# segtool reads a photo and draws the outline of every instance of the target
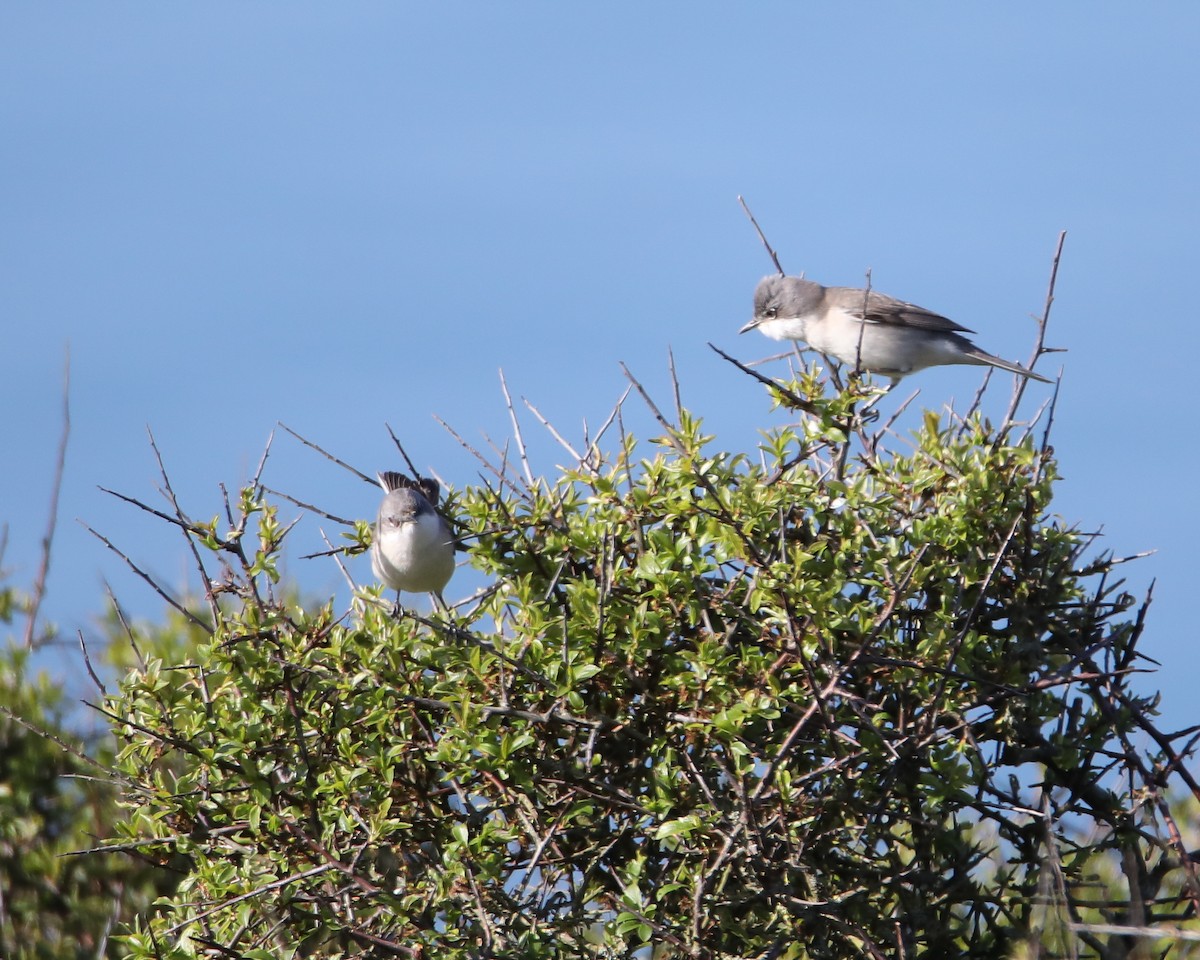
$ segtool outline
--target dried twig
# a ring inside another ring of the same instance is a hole
[[[421,479],[422,475],[415,467],[390,425],[385,423],[385,426],[390,436],[405,462],[410,472],[415,479]]]
[[[341,559],[340,554],[346,553],[344,548],[335,548],[330,541],[323,530],[319,530],[322,539],[330,549],[324,553],[333,557],[347,584],[352,591],[358,588],[347,570]]]
[[[262,491],[280,497],[309,512],[316,514],[336,523],[350,527],[354,526],[355,521],[331,514],[312,504],[304,502],[281,491],[264,485]]]
[[[584,459],[573,447],[553,426],[540,412],[534,404],[526,398],[522,397],[522,400],[539,421],[555,439],[571,456],[576,461],[582,464]]]
[[[1046,331],[1055,294],[1055,287],[1066,234],[1065,229],[1058,236],[1051,269],[1043,311],[1037,325],[1037,332],[1034,349],[1027,365],[1031,370],[1043,354],[1053,351],[1044,347]],[[1028,379],[1020,376],[1014,386],[1013,395],[1003,421],[1005,426],[1001,433],[1006,432],[1015,415],[1018,406],[1028,384]]]
[[[667,420],[643,386],[632,374],[624,362],[619,362],[622,370],[665,432],[667,437],[679,453],[686,455],[687,451],[677,437],[678,428]]]
[[[526,448],[523,439],[519,422],[516,415],[502,368],[499,372],[501,385],[513,429],[514,439],[517,445],[519,459],[521,461],[527,484],[531,490],[535,485],[535,480],[527,456]]]
[[[708,341],[708,346],[721,357],[741,370],[770,388],[776,391],[792,405],[810,414],[817,415],[818,411],[814,405],[777,382],[756,372],[732,357]]]
[[[529,495],[509,479],[505,472],[497,468],[464,439],[445,421],[435,415],[434,419],[490,472],[504,485],[520,498],[525,498]]]
[[[80,646],[84,659],[86,669],[89,676],[95,685],[97,689],[102,695],[107,696],[107,691],[104,685],[97,675],[93,668],[82,631],[77,631]]]
[[[767,251],[779,275],[784,276],[785,272],[781,265],[778,257],[775,251],[767,240],[765,235],[741,194],[736,198],[746,214]]]
[[[125,633],[140,669],[144,671],[146,667],[146,662],[139,648],[132,628],[126,616],[109,583],[105,580],[104,585],[105,592],[112,606],[117,619]]]
[[[278,425],[302,443],[319,453],[331,461],[347,470],[364,481],[374,486],[378,485],[376,479],[368,476],[330,453],[315,443],[307,439],[280,421]]]
[[[70,375],[70,355],[68,350],[64,362],[63,397],[63,425],[57,452],[46,531],[41,542],[41,559],[33,587],[24,639],[24,647],[30,651],[35,645],[35,635],[37,619],[46,591],[51,559],[51,551],[57,520],[59,499],[65,467],[65,460],[70,429],[70,408],[69,397]]]
[[[104,536],[82,521],[78,521],[87,530],[113,552],[123,559],[129,568],[166,602],[189,621],[207,633],[212,634],[213,627],[205,623],[197,617],[181,603],[174,598],[149,575],[136,564],[123,552]]]
[[[66,753],[78,760],[106,774],[113,773],[110,768],[100,763],[75,746],[49,730],[37,726],[4,704],[0,704],[0,715],[17,724],[39,737],[57,745]]]
[[[682,424],[684,416],[684,412],[681,400],[681,396],[679,380],[677,374],[673,352],[668,345],[668,367],[672,385],[673,395],[677,417],[677,421]]]
[[[147,434],[159,468],[167,497],[175,512],[179,527],[184,531],[184,537],[200,575],[200,582],[205,585],[205,592],[214,624],[219,622],[220,614],[215,596],[210,586],[211,581],[192,535],[188,535],[194,526],[182,512],[170,481],[163,459],[152,432],[147,425]],[[265,462],[265,453],[262,461]]]
[[[624,391],[597,432],[595,436],[591,441],[592,446],[598,444],[608,430],[617,419],[618,413],[632,389],[632,385],[629,385]]]

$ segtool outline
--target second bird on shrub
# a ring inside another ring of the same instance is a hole
[[[1042,382],[1052,382],[1027,368],[985,352],[961,334],[974,332],[940,315],[913,304],[872,291],[843,287],[827,287],[798,277],[775,275],[764,278],[755,289],[753,319],[739,330],[743,333],[756,328],[772,339],[802,340],[812,348],[852,367],[891,378],[893,385],[906,375],[930,366],[952,364],[987,365]]]

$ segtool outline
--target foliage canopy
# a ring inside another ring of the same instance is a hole
[[[1175,739],[1151,727],[1152,703],[1129,690],[1143,613],[1113,579],[1111,558],[1084,559],[1091,539],[1052,516],[1053,451],[1014,422],[928,413],[909,450],[862,412],[869,393],[856,383],[828,397],[810,370],[775,394],[800,420],[764,434],[759,463],[721,449],[683,408],[644,458],[624,429],[612,455],[593,443],[552,481],[491,464],[494,482],[459,489],[448,506],[489,589],[431,617],[392,611],[375,590],[358,591],[349,611],[277,596],[275,561],[288,528],[256,477],[226,525],[195,522],[177,508],[173,520],[197,546],[235,559],[221,580],[207,579],[209,637],[190,664],[146,663],[107,706],[126,739],[119,767],[135,786],[125,840],[191,864],[177,894],[127,940],[135,956],[622,957],[636,955],[711,957],[1006,956],[1050,922],[1154,923],[1195,909],[1195,869],[1172,836],[1164,789],[1184,771]],[[1127,879],[1126,898],[1109,907],[1087,892],[1098,859],[1112,856]],[[1080,934],[1098,953],[1118,935]],[[350,552],[364,548],[371,530],[359,523]]]

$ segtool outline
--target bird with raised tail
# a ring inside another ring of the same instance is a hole
[[[776,340],[801,340],[814,350],[837,359],[853,368],[889,377],[894,385],[904,376],[930,366],[952,364],[986,365],[1049,384],[1050,380],[1027,368],[985,352],[961,334],[974,332],[930,310],[872,291],[843,287],[827,287],[798,277],[774,275],[762,279],[754,292],[754,318],[740,329],[740,334],[755,329]]]
[[[454,536],[447,522],[436,509],[440,493],[439,483],[431,478],[412,480],[402,474],[389,471],[376,475],[385,495],[380,507],[371,548],[372,569],[378,579],[394,590],[417,593],[429,591],[439,598],[455,569]]]

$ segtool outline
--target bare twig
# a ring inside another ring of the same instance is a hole
[[[1050,435],[1055,416],[1061,388],[1061,381],[1055,383],[1055,385],[1051,399],[1047,407],[1048,412],[1041,442],[1040,449],[1043,454],[1048,453],[1050,446]]]
[[[499,463],[496,469],[499,473],[507,477],[509,464],[509,446],[510,442],[506,439],[502,446],[493,441],[489,434],[484,432],[483,437],[494,455],[498,458]]]
[[[76,746],[69,743],[51,731],[40,727],[32,723],[5,705],[0,704],[0,715],[17,724],[39,737],[56,744],[66,753],[78,760],[90,766],[107,774],[112,774],[111,769],[90,757]]]
[[[535,485],[535,479],[531,470],[519,422],[516,415],[502,368],[499,372],[501,385],[513,429],[514,439],[517,445],[518,455],[522,464],[527,484],[532,489]]]
[[[159,468],[167,497],[174,510],[179,525],[184,531],[184,538],[193,557],[201,578],[200,582],[205,585],[205,592],[214,624],[220,621],[220,613],[215,596],[210,586],[211,581],[195,542],[194,536],[188,535],[194,526],[182,512],[170,481],[163,459],[152,432],[147,425],[147,434]]]
[[[111,495],[169,523],[175,525],[196,536],[205,537],[209,535],[208,529],[195,523],[185,516],[173,516],[150,506],[134,497],[98,485],[97,489]]]
[[[818,411],[813,404],[789,390],[776,381],[766,377],[751,369],[732,357],[708,341],[708,346],[721,357],[741,370],[770,388],[776,391],[786,399],[788,403],[810,414],[817,415]]]
[[[463,438],[445,421],[435,415],[434,419],[448,432],[491,473],[504,485],[519,497],[524,498],[528,496],[527,492],[520,489],[505,473],[490,462]]]
[[[1044,347],[1046,331],[1055,294],[1055,287],[1066,234],[1065,230],[1058,235],[1043,311],[1037,326],[1037,336],[1028,366],[1031,370],[1043,354],[1051,351]],[[1028,379],[1020,376],[1014,386],[1013,395],[1003,421],[1004,427],[1000,433],[1006,432],[1014,417],[1018,406],[1028,383]]]
[[[979,410],[993,375],[997,368],[986,366],[979,385],[970,404],[960,419],[959,435],[969,428],[972,416]]]
[[[920,390],[917,389],[901,402],[888,419],[873,436],[871,442],[872,446],[877,446],[883,436],[891,432],[895,424],[902,414],[920,394]]]
[[[63,398],[63,424],[57,454],[46,530],[41,542],[41,559],[35,580],[29,605],[29,613],[25,632],[24,645],[27,650],[34,648],[37,617],[46,592],[47,579],[50,567],[52,546],[57,520],[59,499],[65,467],[65,460],[70,429],[70,407],[69,398],[70,376],[70,354],[68,349],[64,361]]]
[[[632,389],[632,385],[626,387],[621,396],[617,401],[612,410],[591,441],[593,445],[598,444],[608,430],[617,419],[618,413]]]
[[[261,489],[265,492],[282,498],[307,511],[321,516],[330,521],[346,526],[354,527],[354,521],[331,514],[312,504],[307,503],[291,496],[281,491],[264,485]]]
[[[624,362],[619,362],[622,370],[648,407],[655,418],[666,433],[673,446],[682,454],[686,455],[687,451],[679,440],[677,435],[678,431],[677,427],[668,421],[640,382],[632,374]]]
[[[540,422],[554,438],[577,462],[582,463],[584,459],[573,447],[553,426],[540,412],[534,404],[526,398],[522,397],[522,399],[525,404]],[[532,477],[530,481],[532,488]]]
[[[116,616],[127,637],[140,669],[144,671],[146,667],[146,662],[139,648],[131,626],[125,614],[110,585],[105,580],[104,589]]]
[[[869,314],[870,295],[872,284],[872,268],[868,267],[865,272],[865,286],[863,291],[862,320],[859,324],[859,332],[856,347],[854,368],[852,373],[857,374],[863,373],[861,359],[861,351]]]
[[[737,200],[746,214],[767,251],[779,275],[784,276],[785,272],[780,263],[778,256],[767,240],[757,221],[742,196],[738,195]]]
[[[331,454],[315,443],[307,439],[280,421],[278,425],[302,443],[321,454],[331,461],[347,470],[372,486],[378,486],[376,479],[370,477]]]
[[[104,536],[82,521],[78,521],[86,529],[112,551],[122,558],[132,571],[173,608],[183,615],[187,620],[207,633],[212,634],[213,627],[205,623],[197,617],[181,603],[167,593],[151,576],[135,564],[131,559]]]
[[[681,401],[680,387],[675,365],[673,352],[668,345],[668,366],[672,384],[673,394],[678,423],[682,424],[683,420],[683,407]]]
[[[274,429],[269,434],[253,478],[251,482],[251,485],[254,490],[261,490],[261,477],[263,473],[273,444],[274,434]]]
[[[80,647],[83,654],[86,669],[89,676],[101,694],[107,697],[107,691],[104,685],[95,672],[93,668],[82,631],[77,631]]]
[[[415,479],[421,479],[422,475],[415,467],[413,463],[391,427],[390,424],[385,424],[386,429],[405,462],[409,470]]]
[[[330,549],[327,554],[333,557],[350,589],[355,590],[357,586],[344,565],[339,554],[346,552],[339,548],[334,548],[323,530],[319,530],[322,539]]]

